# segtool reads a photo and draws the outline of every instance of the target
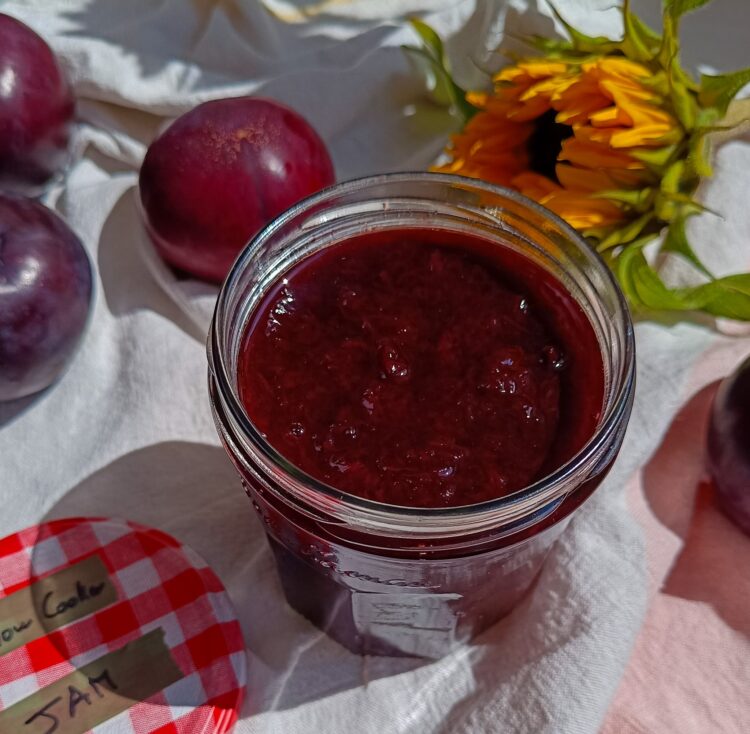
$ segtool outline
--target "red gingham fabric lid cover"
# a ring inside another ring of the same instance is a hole
[[[164,642],[183,677],[157,693],[88,730],[100,734],[220,734],[232,730],[243,700],[246,680],[246,658],[241,630],[228,596],[218,577],[196,553],[161,531],[127,521],[107,519],[74,518],[52,521],[27,529],[0,540],[0,600],[54,573],[98,554],[118,594],[112,604],[4,653],[0,649],[0,713],[89,663],[134,641],[154,630],[163,629]]]

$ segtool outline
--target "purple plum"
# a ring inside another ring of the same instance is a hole
[[[199,278],[215,282],[223,280],[239,252],[262,226],[299,200],[334,182],[334,169],[325,144],[306,120],[293,110],[272,100],[243,97],[217,100],[201,104],[177,119],[149,147],[140,172],[140,193],[148,232],[157,250],[166,262]]]
[[[75,104],[73,93],[61,67],[47,43],[29,27],[8,15],[0,14],[0,190],[36,195],[42,192],[53,177],[66,165],[68,158],[68,143],[72,126]]]
[[[92,270],[86,251],[78,238],[59,216],[36,201],[14,194],[0,194],[0,401],[12,400],[36,393],[53,383],[63,370],[77,347],[86,324],[92,297]]]
[[[750,535],[750,358],[748,358],[728,377],[720,384],[711,408],[707,441],[708,467],[716,488],[718,503],[726,515],[746,533]]]

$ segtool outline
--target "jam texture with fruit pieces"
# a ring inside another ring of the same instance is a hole
[[[238,369],[240,397],[252,421],[276,450],[302,470],[338,490],[379,502],[413,507],[445,507],[472,504],[516,492],[563,463],[593,434],[602,407],[603,373],[599,346],[592,327],[579,305],[557,280],[529,258],[475,237],[425,229],[388,231],[361,235],[304,259],[270,290],[255,312],[244,336]]]

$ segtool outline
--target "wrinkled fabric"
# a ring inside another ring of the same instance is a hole
[[[438,662],[355,657],[286,606],[263,533],[214,432],[206,391],[205,334],[217,289],[192,281],[178,281],[156,256],[142,232],[137,201],[137,171],[148,144],[171,118],[208,99],[253,93],[275,98],[301,111],[329,144],[339,180],[388,171],[424,169],[435,159],[456,122],[432,104],[399,46],[417,41],[404,18],[418,12],[444,35],[459,80],[475,85],[501,60],[489,50],[521,51],[520,34],[555,32],[547,9],[525,0],[334,0],[315,2],[232,0],[28,0],[0,5],[42,33],[62,59],[79,96],[79,121],[68,178],[49,193],[48,200],[82,238],[96,269],[97,290],[91,321],[81,349],[60,382],[42,395],[0,407],[0,537],[53,516],[118,516],[164,529],[197,550],[220,575],[236,605],[248,648],[249,691],[237,732],[324,732],[328,734],[550,732],[739,732],[747,718],[742,702],[748,683],[748,576],[735,579],[750,555],[750,542],[716,511],[710,489],[700,488],[702,439],[709,393],[700,391],[731,369],[750,348],[750,338],[742,327],[731,337],[704,323],[638,323],[638,385],[633,418],[620,456],[607,480],[577,514],[554,549],[534,589],[514,612],[466,648]],[[737,139],[718,150],[715,178],[702,188],[704,203],[722,213],[691,220],[691,241],[710,267],[721,274],[750,268],[750,209],[747,205],[750,145]],[[723,0],[685,20],[686,61],[724,70],[746,65],[747,10],[742,0]],[[619,17],[610,0],[558,1],[555,6],[572,22],[593,35],[619,32]],[[657,4],[643,1],[634,7],[653,22]],[[679,439],[685,409],[693,427]]]

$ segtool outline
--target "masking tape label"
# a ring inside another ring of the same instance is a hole
[[[100,556],[94,555],[34,583],[0,600],[0,656],[68,624],[104,608],[117,601],[117,591]]]
[[[169,686],[184,677],[164,641],[164,630],[156,629],[131,643],[92,662],[4,710],[0,712],[0,732],[18,734],[82,734]]]

